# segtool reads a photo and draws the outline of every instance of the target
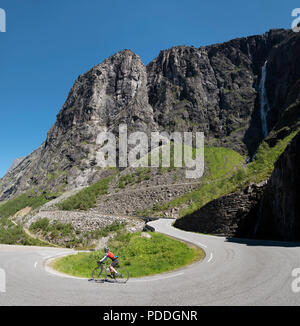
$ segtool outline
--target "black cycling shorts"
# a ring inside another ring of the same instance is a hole
[[[116,259],[113,261],[112,262],[111,266],[114,267],[116,267],[119,263],[118,259]]]

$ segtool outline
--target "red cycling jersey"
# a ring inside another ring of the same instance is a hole
[[[109,258],[113,261],[117,261],[118,257],[119,256],[116,256],[111,252],[110,251],[106,253],[104,257],[100,260],[101,263],[105,262],[107,259],[108,258]]]
[[[116,259],[115,255],[111,252],[109,251],[107,254],[107,255],[110,259],[115,260]]]

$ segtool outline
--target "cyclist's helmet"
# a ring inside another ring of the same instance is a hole
[[[109,252],[109,248],[107,247],[105,247],[104,250],[105,253]]]

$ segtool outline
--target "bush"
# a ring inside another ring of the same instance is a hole
[[[272,174],[275,163],[286,147],[299,130],[297,130],[284,139],[279,141],[274,147],[270,147],[267,143],[263,141],[257,150],[256,159],[246,166],[243,166],[243,157],[234,151],[226,148],[205,147],[205,165],[206,171],[199,188],[163,204],[158,204],[153,207],[138,213],[145,216],[155,214],[160,216],[163,212],[174,207],[188,206],[179,210],[179,216],[182,217],[192,213],[211,201],[232,192],[242,189],[252,182],[258,183],[267,179]]]
[[[49,226],[49,220],[46,218],[42,218],[44,219],[41,219],[37,221],[32,223],[29,228],[30,231],[35,231],[42,230],[46,232],[48,230]]]
[[[33,209],[35,209],[41,206],[47,202],[49,201],[47,200],[46,195],[42,195],[36,196],[27,194],[23,194],[13,199],[8,201],[0,206],[0,218],[5,219],[13,215],[22,209],[28,206],[32,208]]]
[[[98,229],[99,230],[90,231],[86,232],[83,237],[86,239],[99,239],[99,238],[108,236],[110,233],[115,232],[119,232],[123,229],[124,229],[126,225],[125,223],[121,223],[117,221],[116,221],[111,224],[106,226],[106,227]]]
[[[72,236],[76,234],[75,230],[72,224],[66,223],[62,223],[56,220],[54,220],[51,224],[50,222],[47,218],[44,218],[32,223],[29,228],[30,231],[37,232],[41,232],[44,236],[48,234],[49,234],[53,237],[59,237]]]
[[[30,245],[41,245],[45,246],[45,243],[42,242],[37,239],[34,239],[28,236],[24,231],[22,227],[18,225],[18,226],[15,225],[9,221],[4,225],[0,225],[0,243],[5,244],[9,244]]]
[[[64,201],[56,205],[61,209],[64,210],[87,210],[96,206],[97,199],[101,196],[107,193],[109,186],[111,180],[113,176],[109,176],[109,177],[102,179],[94,184],[80,191],[76,194],[68,198]]]
[[[44,204],[48,201],[45,194],[41,195],[37,195],[33,193],[28,193],[19,196],[0,205],[0,243],[7,244],[35,245],[46,245],[39,240],[31,238],[27,235],[21,226],[13,224],[8,218],[12,216],[19,211],[28,206],[34,209],[38,208]]]

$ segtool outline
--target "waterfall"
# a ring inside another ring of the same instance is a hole
[[[268,133],[267,119],[267,115],[270,109],[270,108],[267,96],[265,85],[267,73],[267,60],[262,68],[261,77],[261,78],[259,86],[260,109],[261,120],[262,130],[264,138],[267,137]]]
[[[249,43],[247,43],[247,48],[248,56],[252,61],[252,57],[250,51]]]

